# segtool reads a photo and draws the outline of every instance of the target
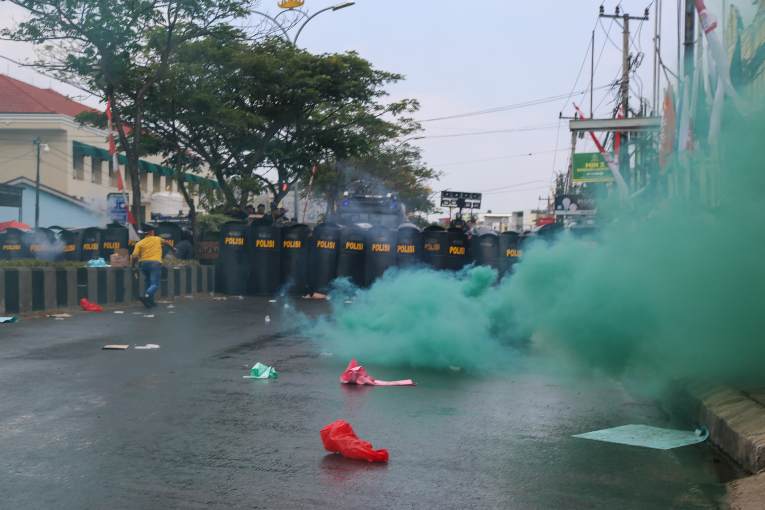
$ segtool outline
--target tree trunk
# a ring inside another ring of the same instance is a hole
[[[132,161],[129,157],[126,168],[131,178],[131,188],[133,196],[132,200],[131,211],[134,218],[137,223],[136,228],[140,230],[140,226],[145,220],[141,215],[141,184],[140,173],[138,170],[138,165],[137,160]]]
[[[176,172],[179,190],[180,190],[189,208],[189,219],[191,223],[192,234],[194,246],[197,246],[198,236],[196,225],[196,210],[193,198],[188,191],[182,172]]]

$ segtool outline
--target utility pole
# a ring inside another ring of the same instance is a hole
[[[33,144],[36,149],[36,173],[35,196],[35,223],[34,221],[35,228],[39,228],[39,215],[40,185],[40,159],[41,141],[39,137],[37,137],[33,140]]]
[[[684,29],[684,64],[683,68],[685,77],[689,77],[693,76],[694,62],[695,28],[695,17],[696,13],[695,8],[695,4],[693,0],[685,0],[684,15],[685,20]]]
[[[659,115],[660,109],[661,79],[660,65],[661,45],[661,0],[655,0],[654,23],[654,36],[653,41],[654,45],[653,64],[653,92],[652,101],[653,115]]]
[[[629,84],[630,62],[630,31],[629,24],[631,20],[640,21],[647,21],[649,18],[649,10],[647,7],[642,17],[631,16],[627,13],[621,14],[620,7],[616,6],[614,14],[605,14],[604,6],[600,5],[600,18],[618,19],[622,19],[623,37],[623,58],[622,67],[621,96],[622,112],[625,118],[629,118]]]
[[[647,21],[649,18],[649,8],[646,8],[642,17],[631,16],[627,13],[622,14],[619,6],[616,7],[614,14],[605,14],[604,6],[600,5],[599,17],[617,20],[622,19],[623,38],[622,75],[620,91],[621,97],[621,106],[622,114],[625,119],[629,117],[629,86],[630,64],[630,21]],[[628,135],[624,133],[621,140],[619,159],[622,175],[631,175],[629,159],[628,142]]]

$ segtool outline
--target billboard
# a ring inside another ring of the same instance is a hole
[[[579,153],[573,155],[572,180],[575,183],[608,183],[613,182],[614,178],[604,158],[601,154],[597,153]]]
[[[441,207],[453,207],[457,208],[460,207],[470,209],[480,209],[481,207],[482,194],[480,193],[448,191],[441,191]]]

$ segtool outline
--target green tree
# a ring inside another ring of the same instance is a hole
[[[417,102],[410,99],[384,104],[385,86],[403,78],[399,75],[378,70],[354,53],[315,55],[273,37],[254,43],[236,31],[230,31],[182,45],[165,81],[159,82],[146,116],[147,128],[171,142],[177,151],[188,151],[202,158],[218,181],[228,207],[242,208],[251,194],[269,191],[277,205],[295,183],[310,172],[313,165],[327,161],[354,157],[368,153],[390,139],[413,131],[418,126],[406,116],[417,108]]]
[[[246,14],[246,0],[136,0],[132,1],[74,0],[9,0],[29,11],[29,19],[10,29],[3,30],[1,34],[14,40],[46,45],[44,55],[35,65],[54,74],[65,82],[73,83],[103,100],[111,99],[114,123],[119,133],[119,144],[127,158],[127,170],[131,178],[134,216],[139,219],[141,195],[138,159],[148,153],[145,142],[144,118],[146,102],[165,75],[179,45],[209,34],[231,19]]]

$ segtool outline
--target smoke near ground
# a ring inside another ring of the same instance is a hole
[[[357,290],[351,304],[344,301],[353,294],[346,280],[332,294],[333,312],[330,318],[319,321],[313,332],[329,350],[343,358],[356,357],[366,363],[375,364],[446,369],[453,367],[479,369],[486,366],[488,360],[513,359],[510,350],[501,344],[492,333],[492,321],[487,307],[497,275],[491,268],[479,267],[458,274],[421,269],[393,270],[388,272],[368,290]]]
[[[676,379],[706,382],[765,383],[765,200],[765,125],[753,115],[728,126],[719,143],[720,159],[710,157],[711,150],[691,156],[688,169],[717,177],[719,184],[690,191],[691,198],[666,198],[666,193],[646,192],[604,223],[596,240],[564,237],[551,245],[539,243],[527,250],[511,277],[494,286],[494,272],[487,268],[475,268],[460,274],[439,273],[427,270],[391,272],[370,289],[359,291],[352,305],[335,302],[332,315],[315,326],[313,334],[341,355],[358,357],[368,363],[445,368],[452,365],[472,369],[490,368],[534,353],[566,370],[603,372],[656,390]]]

